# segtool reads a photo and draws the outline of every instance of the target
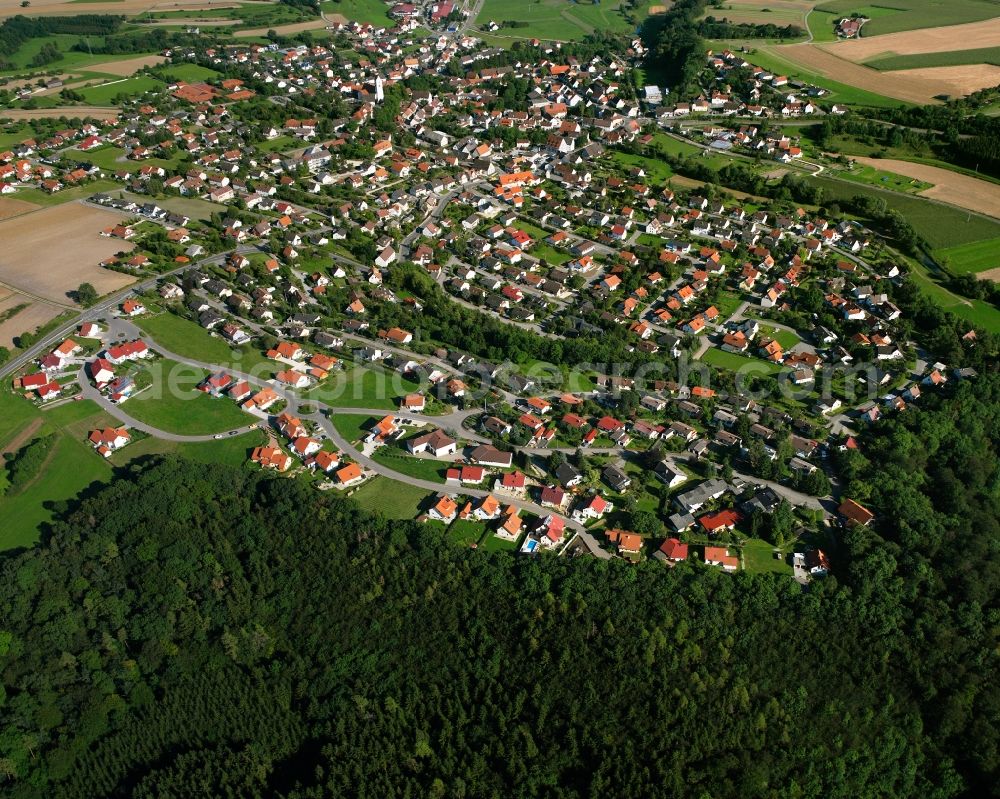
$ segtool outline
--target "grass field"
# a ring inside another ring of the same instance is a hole
[[[146,92],[164,88],[163,82],[145,75],[141,75],[129,78],[119,79],[100,85],[85,88],[78,90],[87,104],[96,105],[110,105],[120,96],[131,98],[138,97]]]
[[[191,82],[210,80],[219,77],[220,73],[212,69],[195,64],[187,63],[179,63],[165,66],[157,70],[157,74],[161,75],[165,78],[175,80],[180,80]]]
[[[997,6],[987,0],[888,0],[882,4],[866,3],[862,0],[833,0],[817,6],[817,10],[830,12],[842,16],[857,12],[871,17],[871,21],[865,24],[862,31],[864,37],[872,37],[884,34],[932,27],[952,25],[990,19],[997,15]]]
[[[108,192],[120,188],[121,184],[105,179],[100,179],[69,188],[61,190],[52,195],[37,188],[19,189],[13,196],[18,199],[45,206],[53,206],[88,197],[95,193]]]
[[[166,432],[184,435],[204,435],[218,433],[249,425],[253,419],[241,411],[236,403],[226,398],[214,398],[196,389],[196,385],[206,376],[205,372],[167,359],[163,359],[147,366],[153,378],[152,387],[128,400],[122,408],[136,419]]]
[[[113,455],[109,460],[114,466],[120,466],[143,457],[154,455],[175,455],[204,463],[217,463],[238,467],[246,463],[253,448],[266,443],[266,434],[262,431],[256,430],[237,436],[205,442],[171,442],[151,437],[138,440]]]
[[[397,409],[401,397],[418,389],[419,385],[402,377],[398,372],[387,373],[349,364],[344,371],[336,371],[323,383],[309,391],[304,392],[303,396],[321,401],[335,407],[354,408],[366,408],[392,410]]]
[[[664,184],[674,173],[667,163],[658,160],[620,151],[614,151],[611,155],[611,160],[623,167],[638,167],[644,170],[647,180],[660,185]]]
[[[744,369],[746,374],[751,375],[778,374],[783,368],[779,365],[757,358],[724,351],[716,347],[711,347],[704,354],[701,359],[706,364],[730,371],[737,372]]]
[[[837,38],[834,27],[835,22],[841,18],[841,15],[837,15],[819,8],[814,8],[806,17],[807,26],[813,37],[813,41],[820,43],[825,42],[835,42]]]
[[[876,169],[870,166],[856,164],[853,168],[836,173],[838,177],[850,181],[875,186],[909,194],[915,194],[932,187],[933,184],[890,172]]]
[[[378,476],[361,485],[351,496],[360,506],[372,512],[378,513],[389,519],[413,519],[426,504],[431,494],[421,489],[395,481],[383,476]]]
[[[1000,243],[995,238],[944,249],[939,251],[937,255],[947,257],[947,267],[949,271],[957,275],[982,272],[1000,267]]]
[[[140,161],[130,161],[124,159],[125,152],[123,148],[107,146],[85,152],[74,149],[65,150],[65,156],[84,162],[92,163],[99,167],[106,172],[112,173],[123,170],[129,172],[136,172],[146,165],[159,166],[171,171],[177,171],[180,164],[187,155],[178,149],[170,158],[151,158]],[[145,197],[144,202],[149,200]]]
[[[85,44],[88,37],[91,47],[98,46],[103,43],[104,38],[97,36],[83,37],[71,34],[54,34],[49,36],[29,39],[13,54],[7,58],[13,68],[0,72],[0,76],[24,73],[29,70],[39,70],[49,72],[84,69],[94,64],[135,58],[139,53],[126,53],[118,55],[111,55],[70,50],[73,46],[79,43]],[[63,54],[59,60],[38,68],[30,67],[31,62],[39,53],[44,45],[49,43],[54,44]],[[88,13],[83,8],[80,13]]]
[[[413,457],[396,447],[390,445],[379,448],[372,456],[374,460],[392,470],[405,475],[419,479],[443,484],[445,480],[445,475],[448,465],[439,461]]]
[[[594,32],[631,33],[648,13],[649,3],[641,2],[631,12],[624,9],[622,0],[606,0],[602,3],[576,2],[572,0],[540,0],[528,3],[512,3],[508,0],[485,0],[476,21],[477,27],[482,28],[491,21],[501,25],[506,21],[527,23],[527,27],[502,27],[493,38],[536,38],[563,41],[576,40]]]
[[[911,258],[903,258],[910,270],[910,278],[921,291],[944,309],[990,332],[1000,333],[1000,310],[990,304],[980,300],[971,300],[955,294],[935,280],[924,265]]]
[[[884,56],[865,62],[865,66],[887,71],[972,64],[989,64],[1000,65],[1000,46],[947,52]]]
[[[42,422],[32,438],[52,433],[56,435],[56,441],[49,457],[36,478],[14,494],[0,495],[0,550],[32,545],[38,540],[42,527],[53,519],[55,505],[74,498],[81,491],[96,481],[105,481],[111,477],[111,468],[84,440],[90,429],[99,424],[106,424],[110,419],[93,403],[88,401],[72,402],[42,412],[26,400],[5,391],[0,394],[0,448],[6,446],[25,425]]]
[[[136,324],[168,350],[191,359],[218,364],[226,364],[233,361],[233,350],[223,339],[213,336],[199,325],[168,311],[138,319]]]
[[[446,535],[449,540],[463,547],[470,547],[477,544],[487,533],[487,529],[484,523],[476,521],[458,519],[451,524],[448,529]],[[489,537],[495,537],[491,533]]]
[[[901,212],[920,235],[924,237],[932,248],[944,249],[983,240],[1000,238],[1000,223],[983,217],[972,215],[960,210],[896,192],[883,191],[861,184],[853,184],[821,177],[809,177],[809,181],[824,188],[824,201],[829,202],[848,199],[859,194],[863,194],[883,199],[889,207]]]
[[[388,15],[389,6],[379,0],[341,0],[337,2],[327,0],[320,3],[320,7],[323,12],[329,14],[340,14],[350,21],[379,25],[394,26],[395,22]]]

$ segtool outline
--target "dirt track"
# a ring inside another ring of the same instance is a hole
[[[856,62],[869,61],[879,56],[945,52],[1000,46],[1000,16],[993,19],[979,22],[901,32],[820,45],[824,49],[844,59]]]
[[[1000,185],[961,174],[942,168],[906,161],[890,159],[877,159],[865,157],[852,157],[855,161],[881,169],[934,184],[931,188],[919,193],[919,195],[944,202],[1000,219]]]

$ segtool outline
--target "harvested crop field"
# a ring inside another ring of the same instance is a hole
[[[988,280],[1000,283],[1000,267],[978,273],[977,278],[981,280]]]
[[[855,62],[865,62],[880,56],[946,52],[1000,46],[1000,17],[980,22],[901,32],[821,45],[824,49],[844,59]]]
[[[891,80],[895,81],[898,77],[927,80],[936,85],[950,86],[950,91],[945,92],[954,97],[964,96],[984,88],[1000,85],[1000,67],[992,64],[962,65],[918,68],[892,71]]]
[[[877,94],[919,104],[933,103],[938,95],[950,95],[954,93],[952,84],[945,80],[938,80],[928,77],[906,76],[904,72],[895,72],[890,80],[881,72],[838,57],[821,46],[808,44],[778,46],[768,49],[785,59],[830,79]]]
[[[853,159],[857,162],[934,184],[931,188],[920,192],[919,195],[944,202],[1000,219],[1000,185],[981,180],[938,167],[901,160],[887,159],[877,159],[858,156]]]
[[[12,316],[0,322],[0,346],[11,348],[15,338],[26,332],[32,332],[60,314],[64,309],[57,305],[34,301],[20,294],[14,294],[0,302],[0,317],[7,311],[14,309],[21,305],[25,306]]]
[[[811,3],[798,0],[724,0],[722,7],[708,6],[701,17],[711,16],[718,20],[724,18],[733,23],[758,24],[772,24],[778,27],[793,24],[805,29],[805,14],[813,7]]]
[[[0,220],[2,220],[38,209],[42,206],[33,203],[8,197],[0,197]]]
[[[278,34],[285,35],[309,30],[324,29],[328,23],[323,19],[315,19],[307,21],[278,26],[242,30],[234,32],[234,36],[239,38],[256,37],[266,36],[270,30],[275,30]],[[331,21],[333,21],[333,15],[330,15]]]
[[[168,60],[162,55],[148,55],[139,57],[122,60],[105,62],[88,65],[87,71],[124,77],[128,76],[145,67],[158,65]]]
[[[81,106],[66,106],[51,108],[43,108],[31,110],[23,109],[12,109],[0,108],[0,118],[15,120],[25,120],[45,118],[58,118],[62,117],[83,119],[89,117],[101,120],[117,118],[120,108],[112,106]]]
[[[122,221],[119,213],[70,202],[19,216],[0,223],[0,238],[4,243],[0,256],[0,281],[23,292],[63,304],[70,304],[67,294],[83,282],[90,282],[101,295],[133,283],[132,277],[99,267],[99,262],[123,250],[132,250],[133,244],[100,236],[101,229]]]

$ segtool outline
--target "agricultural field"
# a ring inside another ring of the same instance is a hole
[[[575,40],[594,32],[617,32],[624,33],[634,31],[649,11],[649,4],[642,4],[630,12],[624,11],[622,0],[608,0],[602,3],[575,2],[571,0],[538,0],[538,2],[513,4],[508,0],[485,0],[476,21],[477,28],[483,30],[488,22],[492,21],[503,26],[491,36],[498,39],[509,38],[538,38],[559,41]],[[522,27],[504,27],[503,22],[527,23]],[[626,17],[630,13],[633,19]]]
[[[863,63],[882,56],[930,53],[945,53],[963,49],[968,50],[1000,46],[1000,17],[996,17],[996,6],[986,5],[993,10],[984,21],[965,24],[942,25],[943,16],[932,24],[940,27],[929,27],[919,30],[864,37],[860,39],[840,41],[822,46],[826,50],[844,59],[859,63]]]
[[[829,94],[824,98],[824,102],[829,102],[876,107],[897,107],[908,103],[895,96],[891,97],[883,93],[887,83],[877,70],[864,71],[866,85],[876,87],[871,90],[843,82],[805,65],[792,56],[804,48],[811,48],[813,45],[788,45],[786,46],[759,46],[747,56],[747,60],[756,65],[775,73],[802,80],[828,90]],[[880,79],[878,83],[868,78],[868,72]]]
[[[817,5],[817,10],[847,17],[855,13],[871,18],[862,28],[862,38],[871,38],[893,33],[988,20],[997,15],[996,5],[988,0],[886,0],[880,3],[862,0],[834,0]]]
[[[100,267],[99,262],[120,251],[132,249],[133,244],[99,235],[102,229],[121,221],[119,213],[75,203],[69,203],[40,210],[0,222],[0,239],[5,243],[0,253],[0,282],[56,302],[68,303],[67,292],[73,290],[82,282],[91,282],[99,294],[105,294],[133,283],[132,277]],[[72,250],[67,252],[66,243],[72,242]]]
[[[58,15],[69,16],[86,13],[100,13],[129,15],[143,13],[162,5],[171,8],[184,8],[192,11],[240,5],[234,0],[170,0],[162,3],[152,2],[148,0],[32,0],[30,8],[33,15]],[[21,0],[1,0],[0,5],[0,18],[26,13],[20,5]]]
[[[814,81],[816,85],[825,86],[822,78],[833,80],[841,84],[872,95],[880,94],[894,99],[897,106],[902,101],[919,104],[937,103],[940,97],[958,93],[954,82],[933,74],[895,74],[890,81],[879,71],[839,57],[835,49],[837,45],[792,44],[766,47],[762,49],[782,59],[793,71],[784,73],[810,81],[810,75],[820,75],[822,80]],[[838,91],[836,87],[829,86],[836,93],[831,99],[847,103],[868,104],[862,96],[853,96],[852,92]],[[747,58],[756,64],[755,55]],[[764,63],[758,65],[773,68]]]
[[[51,303],[37,301],[23,294],[0,287],[0,346],[10,348],[14,347],[14,339],[26,332],[31,332],[55,319],[63,310],[63,306]]]
[[[194,388],[207,374],[203,371],[165,358],[140,368],[148,369],[152,379],[151,387],[128,400],[122,407],[125,412],[139,421],[167,432],[183,435],[209,435],[247,426],[254,420],[240,410],[237,404],[227,398],[214,398]]]
[[[9,197],[0,197],[0,220],[2,220],[32,211],[37,210],[42,206],[22,200]]]
[[[856,162],[873,169],[885,168],[898,175],[931,184],[929,188],[919,191],[920,196],[945,202],[981,214],[1000,219],[1000,185],[938,167],[901,160],[855,157]]]
[[[813,4],[808,0],[724,0],[720,6],[709,5],[701,17],[713,17],[717,20],[727,19],[730,23],[765,25],[770,24],[781,27],[788,25],[797,25],[802,28],[806,29],[805,18]]]
[[[884,71],[907,70],[913,69],[972,65],[1000,65],[1000,47],[955,50],[948,52],[926,53],[882,56],[865,62],[865,66]]]
[[[985,240],[940,250],[937,254],[947,259],[947,270],[955,275],[968,274],[980,274],[1000,269],[1000,243],[996,240]],[[990,275],[991,279],[1000,275]]]
[[[889,192],[861,184],[852,184],[822,177],[809,177],[807,181],[824,188],[824,202],[834,202],[862,194],[878,198],[885,201],[888,207],[897,210],[905,216],[918,234],[924,238],[933,249],[944,249],[983,240],[1000,238],[1000,223],[985,217],[971,214],[958,208],[927,202],[921,198],[896,192]]]
[[[315,19],[298,7],[281,3],[242,3],[237,6],[225,8],[204,9],[195,14],[188,9],[174,10],[153,10],[140,16],[142,20],[156,20],[173,21],[179,25],[234,21],[236,29],[263,28],[266,34],[267,29],[280,27]]]

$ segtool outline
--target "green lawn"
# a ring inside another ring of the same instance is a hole
[[[364,414],[354,414],[336,413],[331,416],[331,420],[334,426],[341,435],[350,442],[354,442],[365,437],[372,424],[379,420],[374,417]]]
[[[442,462],[410,456],[400,449],[390,445],[377,449],[372,456],[374,460],[392,470],[401,474],[419,479],[443,484],[445,480],[445,475],[448,465]]]
[[[958,296],[936,281],[929,273],[927,267],[911,258],[902,257],[910,269],[910,278],[920,290],[946,310],[990,332],[1000,333],[1000,310],[991,304],[980,300],[972,300]]]
[[[236,403],[226,398],[214,398],[196,389],[196,385],[206,376],[207,372],[165,359],[146,365],[153,379],[152,387],[125,402],[123,410],[140,421],[167,432],[185,435],[201,435],[218,433],[245,426],[253,422],[253,418],[241,411]]]
[[[760,330],[762,334],[778,341],[784,350],[789,350],[800,342],[800,338],[793,332],[773,327],[763,322],[760,325]]]
[[[398,409],[400,397],[419,389],[419,385],[402,377],[398,372],[389,373],[349,364],[345,371],[335,371],[325,382],[302,394],[307,398],[318,400],[334,407],[384,409],[389,411]]]
[[[955,274],[977,273],[1000,267],[1000,242],[994,239],[976,242],[940,250],[938,255],[947,257],[949,271]]]
[[[369,511],[379,513],[390,519],[414,519],[426,505],[431,493],[409,485],[395,481],[383,476],[378,476],[362,484],[351,496],[362,507]]]
[[[723,369],[736,372],[743,370],[747,375],[760,374],[776,374],[782,370],[782,366],[757,358],[724,351],[716,347],[710,347],[700,359],[705,363]]]
[[[168,170],[176,170],[181,162],[186,158],[186,154],[180,151],[175,152],[170,158],[151,158],[140,161],[124,160],[125,152],[123,148],[108,146],[88,151],[83,151],[72,149],[65,151],[65,155],[70,158],[79,161],[92,163],[107,172],[115,172],[121,170],[132,172],[137,171],[146,165],[153,165],[162,167]],[[147,197],[142,201],[148,201]]]
[[[742,548],[745,570],[750,573],[762,573],[771,572],[791,575],[793,571],[791,565],[783,559],[776,559],[773,552],[775,548],[772,544],[760,539],[748,539]]]

